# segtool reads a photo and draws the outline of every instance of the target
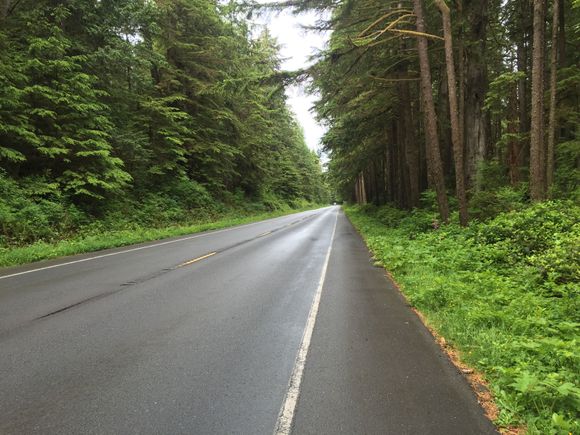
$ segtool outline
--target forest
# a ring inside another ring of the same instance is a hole
[[[96,235],[104,231],[171,226],[301,207],[328,200],[318,155],[307,148],[302,131],[288,107],[284,91],[287,78],[281,70],[277,43],[264,29],[255,35],[236,5],[222,5],[210,0],[151,1],[147,0],[1,0],[0,5],[0,251],[5,252],[24,245],[49,244],[76,237]],[[34,255],[13,261],[20,262],[38,258]]]
[[[216,227],[337,200],[369,246],[376,264],[384,267],[445,348],[457,354],[489,416],[504,433],[565,434],[580,432],[580,138],[580,0],[283,0],[271,3],[201,0],[0,0],[0,265],[9,265]],[[329,34],[328,44],[303,71],[282,71],[277,41],[265,31],[254,32],[250,17],[265,10],[316,13],[320,20],[307,30]],[[315,116],[327,128],[321,144],[328,159],[324,172],[318,154],[309,150],[284,93],[287,84],[303,82],[316,97]]]
[[[305,6],[332,10],[329,20],[321,20],[319,28],[333,30],[329,49],[312,69],[314,88],[322,95],[316,107],[319,118],[330,127],[323,141],[331,157],[331,172],[344,198],[361,203],[391,204],[408,209],[419,206],[422,193],[429,189],[434,191],[441,221],[449,220],[450,192],[457,204],[462,224],[468,223],[470,206],[473,217],[480,217],[487,203],[496,199],[507,189],[519,192],[526,186],[525,196],[537,201],[548,199],[578,199],[578,118],[579,2],[558,1],[547,10],[545,1],[481,1],[454,1],[451,10],[445,2],[372,2],[319,2],[305,2]]]
[[[580,3],[576,0],[456,0],[356,1],[312,0],[281,2],[277,7],[320,13],[314,30],[330,32],[329,44],[309,70],[312,91],[318,93],[317,118],[329,128],[322,141],[330,160],[328,176],[338,195],[351,204],[344,209],[374,254],[374,261],[388,270],[411,305],[419,311],[433,332],[444,338],[442,346],[472,368],[466,370],[489,416],[504,433],[577,433],[580,429],[580,354],[577,349],[580,338],[580,137]]]

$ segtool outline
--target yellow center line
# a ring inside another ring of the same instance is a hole
[[[217,254],[217,252],[211,252],[211,253],[201,256],[183,263],[178,266],[178,267],[182,267],[188,265],[189,265],[207,258]]]
[[[272,231],[268,231],[266,232],[261,234],[256,237],[262,237],[268,235],[272,233]]]

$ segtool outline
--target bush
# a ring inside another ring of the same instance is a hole
[[[507,167],[498,160],[494,159],[492,160],[480,162],[477,173],[477,185],[479,190],[487,191],[500,189],[502,186],[506,186],[508,183],[508,176],[507,178],[508,171]]]
[[[469,213],[471,218],[482,221],[488,220],[495,217],[501,213],[521,210],[526,206],[527,186],[523,183],[519,188],[515,189],[511,187],[502,187],[493,191],[478,190],[473,196],[470,201],[470,206]]]
[[[518,261],[519,257],[528,257],[541,251],[545,251],[555,245],[559,239],[568,238],[571,232],[577,234],[580,222],[580,207],[576,206],[571,202],[561,201],[549,201],[535,204],[520,212],[512,212],[501,214],[493,220],[478,227],[476,239],[479,243],[500,246],[505,249],[510,258],[504,258],[508,262]]]
[[[177,179],[175,182],[166,184],[162,188],[161,192],[178,203],[180,207],[190,210],[202,209],[211,210],[215,208],[216,202],[204,186],[195,181],[186,179]]]
[[[231,192],[223,192],[219,202],[211,196],[207,189],[196,181],[185,179],[166,180],[154,189],[149,186],[98,202],[89,204],[77,205],[60,192],[58,185],[42,177],[23,179],[16,182],[0,169],[0,247],[5,252],[12,248],[36,244],[39,250],[29,261],[43,257],[40,253],[50,249],[46,245],[69,239],[88,237],[97,238],[101,235],[116,232],[130,232],[141,233],[147,230],[212,222],[222,219],[231,219],[299,208],[308,208],[311,204],[302,198],[284,201],[271,192],[265,192],[259,198],[249,199],[241,189]]]
[[[580,140],[574,140],[558,144],[556,148],[556,166],[555,181],[552,193],[554,197],[561,198],[568,198],[572,200],[576,203],[580,203],[580,164],[579,160],[580,152]]]
[[[7,177],[4,172],[0,172],[0,226],[2,233],[0,237],[0,244],[4,246],[20,245],[40,240],[51,241],[64,237],[72,232],[81,225],[87,222],[87,215],[66,199],[58,194],[56,189],[50,189],[51,184],[40,178],[28,179],[19,184]]]
[[[383,206],[376,210],[375,216],[382,224],[388,227],[393,228],[399,226],[404,218],[409,214],[403,210],[397,208],[393,206],[387,205]]]
[[[473,224],[467,229],[451,223],[434,231],[428,224],[434,213],[428,210],[415,210],[400,218],[400,213],[389,208],[370,209],[370,215],[359,207],[346,208],[347,214],[365,238],[376,259],[388,268],[411,303],[425,315],[433,327],[460,351],[463,360],[483,372],[490,385],[500,409],[497,425],[503,426],[525,424],[530,433],[575,433],[580,431],[580,386],[577,381],[580,370],[580,355],[576,350],[580,341],[579,253],[580,239],[580,207],[572,202],[552,201],[524,206],[518,197],[506,202],[515,204],[514,210],[502,213],[487,222]],[[502,196],[510,199],[511,192]]]

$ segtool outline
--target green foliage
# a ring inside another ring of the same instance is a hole
[[[580,207],[573,202],[554,201],[525,206],[516,199],[517,208],[500,214],[488,221],[463,229],[454,224],[438,228],[428,228],[428,214],[405,214],[388,207],[369,209],[347,208],[349,217],[365,238],[375,257],[390,270],[410,302],[426,315],[430,323],[460,351],[463,359],[483,372],[491,385],[500,413],[497,423],[501,425],[525,424],[530,433],[574,433],[580,430],[580,386],[577,381],[580,370],[580,354],[577,349],[580,341],[580,302],[578,290],[580,283],[580,258],[578,249],[580,237]]]
[[[277,2],[294,10],[330,11],[319,21],[319,27],[332,30],[328,45],[317,57],[317,62],[311,69],[314,89],[320,97],[316,105],[317,115],[328,127],[322,141],[329,158],[329,177],[336,192],[343,200],[381,204],[391,203],[407,210],[419,206],[418,195],[435,184],[428,168],[433,167],[425,142],[424,105],[420,90],[420,72],[415,39],[408,36],[416,30],[415,7],[408,2],[366,0],[339,2],[321,0]],[[531,36],[532,17],[526,0],[512,0],[500,2],[448,2],[455,50],[464,50],[469,56],[459,56],[455,66],[459,86],[455,88],[461,125],[465,181],[469,198],[474,197],[473,212],[478,219],[488,219],[511,207],[504,195],[507,185],[520,190],[517,185],[528,178],[529,170],[532,49],[526,44]],[[558,52],[555,122],[556,172],[551,198],[578,200],[578,156],[577,137],[580,124],[579,99],[580,10],[568,0],[561,3],[562,23],[556,47],[552,47],[546,34],[546,62],[553,51]],[[443,42],[438,38],[429,38],[429,78],[436,111],[438,146],[443,162],[443,177],[451,194],[457,186],[456,174],[449,107],[449,96]],[[440,36],[442,23],[438,7],[431,1],[420,1],[423,6],[427,34]],[[544,127],[548,131],[548,90],[546,85],[546,112]],[[551,26],[551,11],[546,12],[546,25]],[[552,184],[551,169],[548,178]]]
[[[470,202],[470,215],[475,219],[483,221],[496,217],[499,213],[520,210],[525,206],[527,198],[527,185],[522,184],[516,189],[505,186],[490,190],[480,190],[474,193]]]
[[[195,221],[190,221],[157,228],[130,220],[119,220],[120,215],[116,214],[109,215],[106,219],[92,222],[80,229],[80,231],[61,240],[50,241],[38,240],[32,244],[20,247],[0,247],[0,267],[16,265],[41,260],[93,251],[183,235],[248,223],[299,211],[301,209],[291,209],[287,207],[269,212],[264,212],[262,204],[252,204],[245,202],[243,209],[235,209],[231,208],[226,211],[209,214],[205,217],[197,217]],[[153,213],[165,212],[165,209],[149,208]],[[311,209],[313,205],[307,205],[303,210]]]
[[[63,198],[60,192],[58,184],[49,182],[45,179],[37,177],[24,180],[19,185],[0,171],[0,228],[2,229],[0,239],[0,247],[30,243],[39,240],[53,241],[67,236],[81,225],[86,223],[88,218],[83,212]]]
[[[569,197],[576,202],[580,202],[580,140],[575,140],[558,144],[556,152],[557,170],[555,176],[555,184],[553,187],[553,194],[557,197]]]
[[[476,236],[478,242],[493,246],[509,253],[509,257],[516,261],[520,261],[527,256],[542,252],[553,246],[556,240],[566,234],[572,234],[580,229],[580,209],[570,202],[554,201],[548,201],[527,208],[519,212],[504,213],[488,223],[479,227]]]
[[[37,242],[53,242],[93,229],[145,226],[161,227],[220,216],[232,209],[246,212],[273,211],[323,201],[327,195],[319,160],[305,145],[303,134],[287,106],[281,80],[277,44],[267,33],[254,37],[247,22],[239,18],[236,5],[221,6],[209,0],[180,0],[156,3],[147,0],[99,1],[78,0],[66,2],[42,0],[35,2],[17,2],[1,23],[0,36],[0,165],[2,246],[15,246]]]
[[[489,91],[487,95],[484,108],[494,114],[507,117],[509,96],[516,90],[518,81],[525,77],[525,73],[521,71],[507,71],[500,74],[489,83]]]
[[[477,181],[478,189],[486,191],[499,189],[508,185],[507,172],[507,168],[503,163],[496,159],[491,159],[493,160],[484,161],[480,163],[477,173],[478,183]]]

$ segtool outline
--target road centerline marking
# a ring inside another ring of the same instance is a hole
[[[322,289],[324,285],[333,243],[337,225],[338,215],[337,211],[328,249],[327,251],[318,285],[311,307],[308,317],[301,344],[297,355],[285,398],[278,417],[274,431],[274,435],[290,435],[299,396],[306,361],[320,304]]]
[[[194,234],[193,235],[172,240],[155,243],[110,253],[102,254],[85,258],[32,269],[0,276],[0,280],[6,279],[19,276],[37,272],[71,265],[95,260],[104,258],[153,248],[194,239],[231,231],[251,226],[260,224],[265,222],[279,220],[292,215],[284,215],[278,217],[236,226],[232,227],[215,230],[209,230],[205,232]],[[312,213],[312,215],[319,214],[317,213]]]
[[[215,251],[199,257],[193,259],[180,264],[177,266],[178,268],[193,264],[197,262],[210,257],[217,254],[217,251]]]

